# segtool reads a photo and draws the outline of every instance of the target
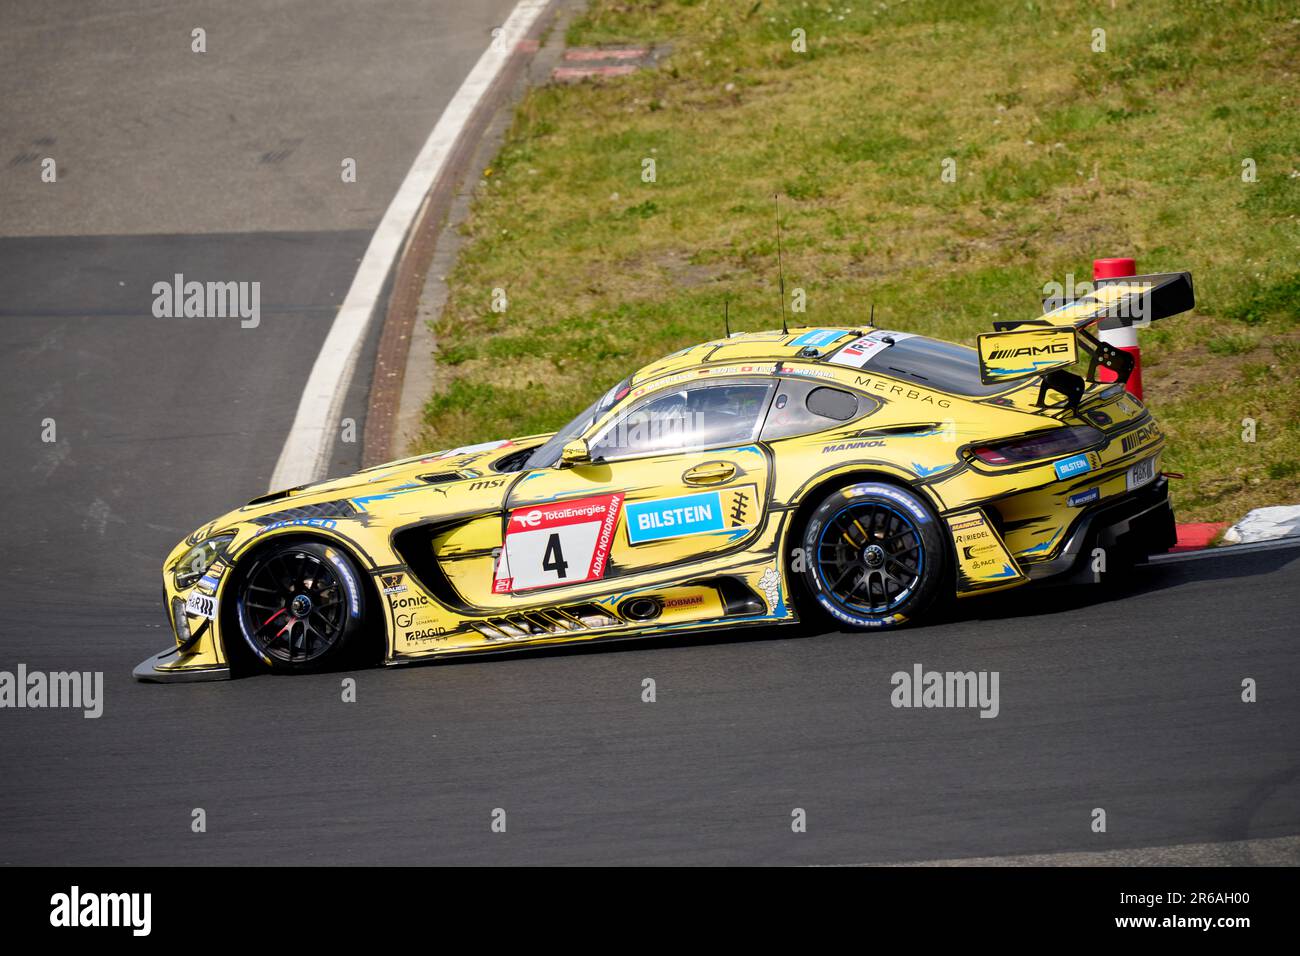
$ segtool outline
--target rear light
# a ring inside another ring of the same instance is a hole
[[[984,463],[992,465],[1006,465],[1056,457],[1081,451],[1098,444],[1105,438],[1100,431],[1089,426],[1071,426],[1051,430],[1013,441],[974,447],[971,453]]]

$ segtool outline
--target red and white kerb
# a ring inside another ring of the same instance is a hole
[[[1141,399],[1143,395],[1141,368],[1141,354],[1136,326],[1129,326],[1113,329],[1102,329],[1099,334],[1101,341],[1130,354],[1134,359],[1134,368],[1126,384],[1126,391]],[[1093,281],[1109,278],[1136,276],[1136,264],[1134,258],[1120,257],[1114,258],[1095,259],[1093,263]],[[1105,368],[1098,368],[1098,380],[1104,382],[1116,380],[1116,375]]]

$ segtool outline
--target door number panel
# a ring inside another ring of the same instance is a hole
[[[509,513],[503,547],[494,569],[493,593],[511,593],[599,580],[604,577],[624,497],[621,492],[517,509]]]

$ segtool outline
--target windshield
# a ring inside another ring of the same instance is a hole
[[[547,442],[535,449],[524,464],[524,469],[533,469],[551,467],[559,458],[564,445],[582,435],[594,424],[596,420],[611,408],[630,391],[631,379],[630,376],[611,388],[551,437]]]

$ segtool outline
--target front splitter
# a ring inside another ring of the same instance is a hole
[[[160,652],[143,661],[133,669],[133,677],[143,682],[176,683],[227,680],[232,679],[229,665],[215,665],[187,666],[178,663],[180,655],[179,648],[171,647]]]

